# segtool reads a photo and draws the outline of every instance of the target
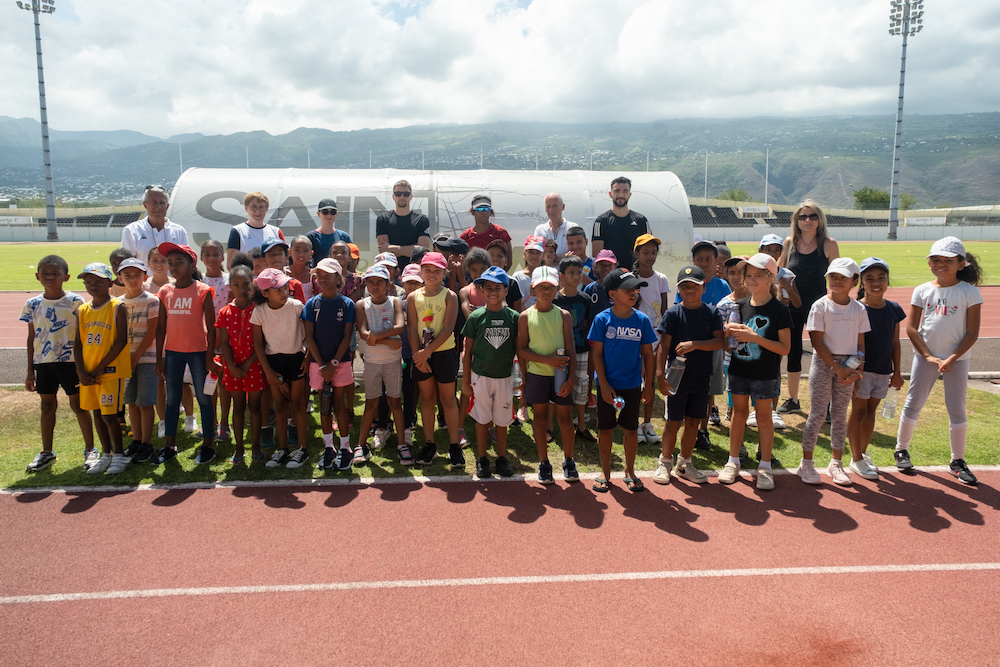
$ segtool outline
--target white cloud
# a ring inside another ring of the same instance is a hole
[[[303,126],[344,130],[438,122],[541,121],[648,121],[661,118],[892,113],[895,107],[900,41],[887,35],[888,3],[845,0],[839,3],[777,0],[696,2],[679,0],[342,0],[335,3],[261,0],[151,0],[141,3],[59,0],[56,14],[42,17],[50,123],[57,129],[133,129],[160,136],[184,132],[225,133],[263,129],[276,135]],[[927,3],[925,30],[910,42],[907,79],[907,113],[951,113],[1000,110],[1000,94],[992,84],[1000,69],[1000,10],[994,2],[977,0],[953,4]],[[0,23],[6,27],[0,47],[0,75],[5,91],[0,115],[38,117],[31,18],[12,2],[1,2]]]

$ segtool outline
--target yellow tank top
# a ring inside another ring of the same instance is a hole
[[[415,298],[415,304],[418,317],[418,341],[423,329],[429,326],[434,332],[435,338],[440,334],[444,326],[448,289],[442,288],[438,294],[432,297],[428,297],[423,294],[423,289],[417,290]],[[455,348],[455,340],[454,335],[450,335],[436,351],[445,351]]]
[[[550,311],[540,312],[533,306],[526,310],[527,316],[529,343],[528,348],[533,352],[544,355],[552,355],[565,344],[562,315],[563,311],[558,307],[553,307]],[[529,360],[527,368],[528,372],[536,375],[554,377],[554,368],[549,365]]]
[[[89,302],[79,307],[78,315],[79,327],[78,335],[81,342],[83,364],[88,371],[93,371],[114,344],[117,332],[116,321],[117,306],[122,303],[122,298],[112,298],[96,310]],[[131,378],[131,365],[129,345],[126,344],[119,355],[104,370],[98,377],[98,381]]]

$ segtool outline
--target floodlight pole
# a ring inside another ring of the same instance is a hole
[[[908,36],[913,36],[922,30],[923,0],[891,0],[889,33],[893,36],[902,35],[902,45],[900,78],[895,131],[890,199],[889,228],[886,240],[897,240],[899,196],[899,179],[904,92],[907,40]]]
[[[58,241],[58,231],[55,212],[54,193],[50,153],[46,98],[44,85],[43,66],[39,17],[40,13],[52,14],[55,10],[54,0],[40,0],[35,2],[25,3],[18,1],[17,5],[22,9],[33,12],[34,23],[40,106],[40,119],[41,123],[46,196],[47,241]]]

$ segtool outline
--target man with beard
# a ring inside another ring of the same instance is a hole
[[[631,194],[631,180],[621,175],[612,181],[609,195],[613,203],[612,208],[596,217],[593,228],[591,257],[596,257],[601,250],[610,249],[618,260],[618,266],[631,270],[634,262],[633,250],[635,242],[642,234],[652,234],[645,216],[629,209],[628,204]]]
[[[427,216],[411,211],[412,197],[412,186],[407,180],[398,180],[393,187],[392,196],[395,206],[394,210],[379,215],[376,221],[376,239],[379,253],[390,252],[396,255],[400,272],[408,264],[416,247],[431,248],[431,239],[429,233],[430,222]]]

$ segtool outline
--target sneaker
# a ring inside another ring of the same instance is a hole
[[[185,422],[184,431],[188,433],[196,433],[199,429],[197,418],[193,416],[185,416]]]
[[[590,394],[588,398],[587,407],[588,409],[592,409],[597,407],[597,403],[596,398],[594,394]]]
[[[550,485],[554,483],[553,470],[551,463],[547,461],[539,463],[538,474],[538,480],[540,484],[546,485]]]
[[[138,463],[144,463],[150,460],[154,454],[154,449],[149,443],[140,443],[138,448],[131,460],[131,462]]]
[[[476,465],[476,474],[479,479],[488,479],[492,477],[490,469],[490,463],[488,457],[485,456],[478,459]]]
[[[285,467],[292,470],[300,467],[309,459],[308,451],[304,448],[296,448],[290,455]]]
[[[755,411],[751,411],[747,419],[745,426],[752,428],[757,428],[757,420]]]
[[[101,457],[101,453],[94,448],[92,448],[85,450],[84,470],[87,470],[98,461]]]
[[[801,412],[800,401],[788,398],[777,408],[777,412],[784,413]]]
[[[643,424],[640,424],[637,429],[637,443],[640,445],[647,443],[647,438]]]
[[[404,442],[404,444],[398,446],[398,451],[401,465],[408,466],[413,465],[414,461],[410,447]]]
[[[773,473],[771,469],[764,469],[758,468],[757,474],[756,487],[759,490],[773,490],[775,487]]]
[[[777,411],[772,411],[772,422],[774,430],[786,430],[787,426]]]
[[[867,464],[870,469],[877,473],[879,472],[879,468],[874,464],[870,456],[866,453],[862,453],[862,458]]]
[[[949,467],[950,473],[964,483],[970,485],[975,485],[979,482],[977,479],[968,467],[964,459],[955,459],[950,462]]]
[[[706,474],[694,467],[693,463],[685,461],[679,457],[677,462],[671,471],[672,476],[680,479],[684,479],[694,483],[701,484],[707,483],[708,480]]]
[[[114,475],[122,473],[126,471],[129,463],[121,453],[113,455],[111,463],[105,472],[108,475]]]
[[[341,447],[338,453],[336,461],[336,468],[340,471],[346,471],[351,469],[353,464],[353,452],[351,449]]]
[[[903,471],[912,469],[913,467],[908,451],[909,450],[898,450],[894,452],[895,463],[898,470]]]
[[[157,430],[158,438],[162,439],[165,438],[165,426],[166,426],[165,422],[161,420],[158,424]]]
[[[26,472],[37,472],[45,469],[52,465],[57,457],[52,451],[43,451],[38,453],[31,463],[27,465]]]
[[[826,414],[824,421],[825,424],[831,424],[832,422],[830,407],[828,404]]]
[[[195,458],[195,464],[198,465],[206,464],[215,459],[216,455],[216,450],[211,447],[202,445],[199,449],[199,451]]]
[[[661,439],[653,425],[647,422],[639,427],[644,430],[646,438],[646,442],[650,444],[657,444],[661,442]]]
[[[404,431],[404,438],[403,436],[404,443],[407,447],[412,448],[413,444],[413,433],[412,428],[405,428]]]
[[[220,425],[217,430],[215,438],[215,442],[225,442],[229,440],[231,436],[231,432],[229,427]]]
[[[177,456],[177,450],[173,447],[163,447],[155,453],[155,455],[150,462],[155,466],[161,465],[174,458]]]
[[[261,429],[261,448],[271,448],[275,446],[274,439],[274,428],[271,426],[266,426]]]
[[[707,430],[699,429],[697,435],[695,443],[695,449],[702,450],[702,451],[711,449],[712,445],[709,434]]]
[[[797,473],[804,483],[817,485],[822,483],[819,475],[815,468],[813,461],[809,460],[801,459],[799,465]]]
[[[142,443],[135,440],[133,440],[128,447],[124,449],[123,455],[127,461],[125,462],[130,462],[137,452],[139,448]]]
[[[513,476],[514,474],[513,470],[507,458],[502,455],[495,460],[495,472],[501,477],[509,478]]]
[[[372,451],[381,451],[385,446],[391,432],[389,429],[377,429],[372,437],[372,443],[370,447]]]
[[[728,461],[719,474],[718,477],[719,482],[723,484],[733,484],[739,476],[740,466],[734,464]]]
[[[662,454],[658,458],[658,464],[653,476],[653,481],[658,484],[663,484],[665,485],[670,483],[670,470],[673,466],[673,458],[669,457],[665,458]]]
[[[88,474],[104,474],[110,466],[112,462],[112,454],[108,453],[104,453],[87,471]]]
[[[834,483],[841,486],[848,486],[853,484],[848,473],[844,469],[842,461],[834,459],[832,459],[828,467],[828,471]]]
[[[581,430],[576,428],[575,436],[586,442],[591,443],[596,443],[598,442],[597,438],[587,429],[585,428]]]
[[[878,471],[871,468],[863,458],[858,461],[852,461],[849,467],[849,469],[865,479],[872,480],[878,480],[879,476]]]
[[[436,445],[432,442],[426,442],[415,462],[419,465],[430,465],[437,455]]]
[[[488,440],[492,442],[496,442],[496,427],[491,425],[488,429]]]
[[[740,467],[745,467],[749,462],[749,456],[748,451],[745,445],[741,445],[739,451],[738,456],[740,463]],[[759,460],[759,448],[758,453],[757,460]]]
[[[298,445],[298,436],[297,427],[291,424],[287,425],[287,445],[292,446]]]
[[[285,463],[289,455],[288,450],[278,448],[272,455],[265,465],[270,468],[275,468]]]
[[[269,425],[273,425],[275,421],[276,415],[276,411],[274,407],[271,407],[269,411],[268,418],[268,423]]]
[[[326,447],[321,460],[317,465],[317,469],[330,469],[334,467],[334,463],[336,459],[336,450],[332,447]]]
[[[451,470],[465,469],[465,461],[462,445],[450,445],[449,450],[449,466]]]
[[[709,423],[714,426],[721,426],[721,417],[717,406],[712,406],[710,412],[709,419]]]
[[[470,445],[470,441],[468,439],[464,428],[459,428],[459,443],[460,447],[467,447]]]
[[[572,482],[579,481],[579,474],[575,462],[572,458],[567,458],[563,460],[562,466],[564,477],[567,482]]]
[[[361,444],[360,444],[354,448],[352,461],[353,465],[363,466],[370,460],[370,453],[368,448]]]

